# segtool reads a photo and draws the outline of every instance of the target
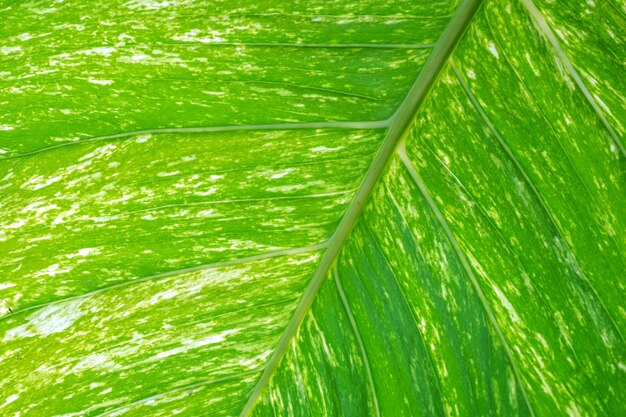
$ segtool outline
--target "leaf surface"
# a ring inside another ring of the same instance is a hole
[[[623,73],[625,12],[618,2],[474,1],[316,2],[206,2],[178,1],[0,1],[0,103],[0,309],[0,369],[0,416],[199,416],[466,416],[597,416],[626,414],[626,311],[623,306],[626,282],[626,177],[624,138],[626,119]]]

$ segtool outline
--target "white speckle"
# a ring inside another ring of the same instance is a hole
[[[565,38],[565,36],[561,30],[557,29],[554,30],[555,32],[559,37],[560,38],[564,40]]]
[[[161,359],[181,353],[187,352],[190,349],[201,347],[207,345],[223,342],[228,335],[239,332],[239,329],[230,329],[215,335],[211,335],[202,339],[196,341],[190,340],[186,340],[182,342],[183,346],[166,351],[160,352],[154,357],[157,359]]]
[[[9,282],[7,283],[0,283],[0,290],[5,290],[3,289],[11,288],[16,286],[16,284]]]
[[[3,340],[6,341],[22,337],[30,337],[38,335],[46,336],[55,333],[61,332],[73,325],[76,320],[83,316],[86,312],[80,309],[81,305],[87,300],[84,299],[73,300],[47,306],[29,315],[25,324],[11,329],[7,331]]]
[[[161,300],[170,299],[178,295],[179,293],[178,291],[171,289],[155,294],[149,301],[151,303],[155,303],[161,301]]]
[[[215,194],[218,190],[218,188],[216,187],[211,187],[206,190],[207,191],[198,192],[194,193],[194,195],[201,196],[206,197],[204,196],[209,196]]]
[[[8,55],[14,53],[18,53],[22,51],[22,48],[18,46],[16,47],[1,47],[0,49],[0,53],[2,53],[4,55]]]
[[[3,124],[1,125],[0,126],[0,131],[9,131],[14,130],[14,127],[7,124]]]
[[[179,172],[181,171],[176,170],[178,171],[164,172],[159,172],[157,175],[157,176],[162,177],[166,177],[173,176],[181,173]]]
[[[109,56],[113,53],[117,51],[115,48],[111,47],[98,47],[90,49],[84,50],[78,53],[89,55],[93,55],[94,54],[108,57]]]
[[[41,270],[34,274],[35,277],[39,277],[46,276],[53,277],[60,274],[66,273],[71,271],[71,269],[66,268],[64,269],[60,267],[60,264],[55,264],[50,265],[45,269]]]
[[[266,190],[270,192],[283,193],[289,193],[297,191],[306,188],[306,185],[302,184],[294,184],[290,185],[286,185],[274,187],[268,187]]]
[[[475,70],[470,69],[468,69],[466,73],[467,73],[468,78],[473,79],[477,78],[476,77],[476,75],[474,71]]]
[[[208,210],[202,210],[196,213],[196,217],[201,218],[220,217],[220,214],[214,210],[210,209]]]
[[[168,7],[172,4],[168,1],[143,0],[133,0],[126,3],[126,6],[132,9],[141,8],[148,10],[156,10]]]
[[[492,42],[490,43],[489,44],[489,50],[498,60],[499,58],[499,54],[494,43]]]
[[[13,395],[8,396],[4,403],[0,408],[3,408],[9,404],[13,402],[19,398],[19,395],[15,394],[11,394]]]
[[[125,194],[121,197],[117,199],[114,199],[106,201],[105,204],[115,204],[130,200],[134,197],[134,194]]]
[[[271,179],[279,179],[284,177],[294,170],[291,168],[290,168],[275,174],[271,176]]]
[[[99,395],[104,395],[109,393],[112,392],[112,388],[108,388],[99,393]]]
[[[494,291],[497,296],[502,304],[508,312],[510,317],[513,322],[519,322],[520,318],[517,313],[513,306],[508,299],[500,290],[497,286],[494,285],[493,288]]]
[[[526,53],[525,56],[526,60],[528,63],[535,76],[539,77],[541,75],[540,71],[536,68],[529,53]]]
[[[320,146],[310,149],[314,152],[327,152],[339,150],[343,148],[343,146],[338,147],[334,148],[330,148],[325,146]]]
[[[568,416],[573,417],[579,417],[582,415],[581,414],[577,406],[574,402],[570,402],[567,408],[566,409]]]
[[[146,135],[141,135],[137,136],[136,141],[136,143],[144,143],[148,141],[148,140],[152,138],[152,135],[148,134],[144,134]]]
[[[139,62],[149,60],[151,57],[149,55],[143,54],[136,54],[131,57],[131,61],[135,62]]]
[[[176,349],[171,349],[166,351],[160,352],[154,357],[157,359],[161,359],[181,353],[185,352],[187,350],[184,348],[174,348]]]
[[[115,363],[106,355],[102,353],[93,353],[83,357],[81,361],[76,364],[69,372],[74,374],[78,374],[84,372],[85,370],[110,369],[115,366]],[[90,388],[93,389],[106,385],[103,383],[99,382],[90,384]]]
[[[87,81],[93,84],[102,85],[109,85],[114,83],[114,81],[112,80],[105,80],[91,79],[91,78]]]
[[[121,33],[123,34],[118,35],[117,39],[121,41],[128,40],[134,41],[135,39],[134,37],[125,33]]]
[[[4,226],[4,228],[9,229],[18,229],[25,225],[27,223],[22,219],[20,218],[18,219],[12,223]]]
[[[214,43],[218,43],[226,41],[226,39],[221,37],[221,33],[218,31],[210,31],[211,36],[209,38],[208,36],[200,37],[201,31],[198,29],[193,29],[181,35],[173,36],[173,39],[176,40],[186,42]]]
[[[48,186],[61,180],[63,178],[60,176],[56,176],[48,178],[47,179],[41,176],[32,176],[28,181],[24,183],[24,186],[30,186],[30,189],[34,191],[44,188]]]
[[[69,254],[66,255],[67,258],[81,257],[85,257],[94,254],[99,254],[100,252],[98,248],[80,248],[77,253]]]

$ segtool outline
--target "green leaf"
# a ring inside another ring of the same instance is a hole
[[[624,74],[626,11],[618,1],[481,0],[232,2],[173,0],[78,1],[0,0],[0,370],[0,416],[614,416],[626,415],[626,155],[626,104]]]

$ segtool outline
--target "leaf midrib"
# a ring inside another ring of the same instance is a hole
[[[353,200],[344,215],[337,229],[329,241],[329,245],[312,277],[310,282],[256,385],[252,391],[241,413],[241,417],[247,417],[251,415],[263,391],[269,382],[313,302],[318,291],[344,245],[364,207],[389,161],[395,152],[400,140],[413,119],[418,109],[427,96],[431,88],[481,4],[483,0],[463,0],[442,33],[426,63],[422,69],[404,101],[392,117],[389,129],[377,154],[369,168]]]

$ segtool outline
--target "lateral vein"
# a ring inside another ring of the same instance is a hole
[[[589,90],[560,44],[554,33],[545,19],[532,0],[520,0],[523,5],[540,30],[548,40],[554,49],[559,59],[575,82],[584,96],[595,112],[608,132],[612,141],[620,150],[623,156],[626,157],[626,148],[609,122],[605,114],[599,106],[596,99]]]
[[[325,241],[314,245],[279,250],[241,258],[207,264],[199,265],[187,268],[179,269],[158,274],[143,277],[100,288],[89,292],[34,305],[15,311],[0,318],[0,321],[25,312],[78,299],[85,298],[110,290],[129,286],[148,281],[152,281],[182,274],[207,270],[228,266],[241,264],[280,256],[297,254],[309,252],[326,248],[329,241]]]
[[[622,342],[626,344],[626,341],[612,315],[604,304],[600,296],[592,284],[590,279],[580,266],[573,248],[566,239],[564,233],[558,225],[544,200],[526,170],[514,154],[489,117],[485,112],[459,70],[453,62],[451,67],[465,92],[474,107],[495,137],[511,161],[522,176],[536,198],[547,220],[553,227],[565,245],[572,258],[574,264],[575,270],[587,284],[592,293],[605,313]],[[619,257],[626,266],[623,256]],[[617,248],[617,244],[613,238],[613,241]]]
[[[347,315],[360,350],[361,355],[363,359],[371,392],[372,399],[376,413],[376,417],[380,417],[380,412],[377,395],[374,383],[369,360],[359,329],[344,291],[340,279],[336,264],[333,266],[334,277],[334,281],[342,303]]]
[[[428,205],[443,229],[457,256],[469,278],[472,285],[480,301],[502,344],[513,370],[517,384],[532,416],[535,416],[534,410],[530,402],[521,378],[518,368],[507,339],[506,339],[500,326],[473,272],[463,251],[460,247],[445,218],[423,182],[416,171],[412,163],[407,156],[405,148],[404,140],[397,152],[401,160],[423,196],[427,200]]]
[[[189,391],[193,389],[215,384],[241,378],[261,372],[263,369],[256,369],[243,372],[237,374],[229,375],[214,379],[195,383],[176,388],[168,391],[156,394],[109,410],[101,414],[99,414],[95,417],[101,417],[112,416],[117,412],[129,407],[146,403],[170,394]]]
[[[347,121],[276,123],[264,124],[237,125],[170,128],[160,128],[132,131],[109,135],[92,137],[75,141],[71,141],[48,147],[24,153],[12,155],[0,158],[0,161],[25,157],[69,146],[85,143],[119,139],[133,136],[163,134],[179,134],[201,133],[241,131],[264,130],[295,130],[318,129],[332,128],[347,129],[383,129],[389,127],[391,119],[367,121]]]

